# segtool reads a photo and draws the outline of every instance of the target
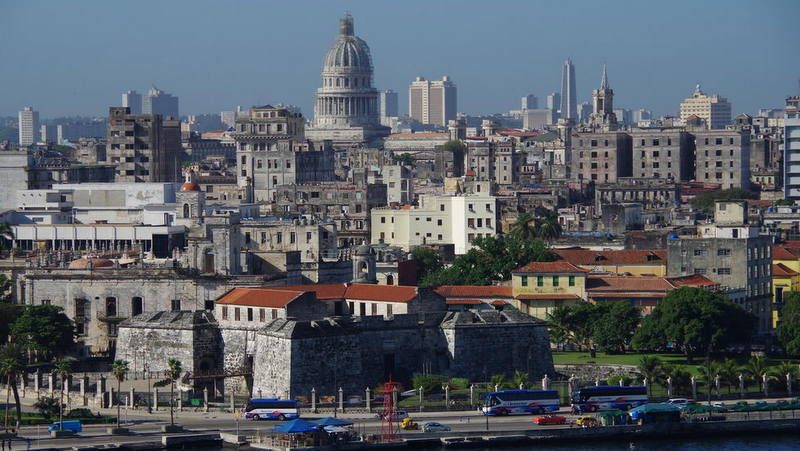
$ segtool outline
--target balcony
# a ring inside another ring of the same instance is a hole
[[[124,321],[128,317],[118,315],[118,312],[96,311],[96,317],[99,321],[109,323],[118,323]]]

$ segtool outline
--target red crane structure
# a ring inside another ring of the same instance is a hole
[[[396,416],[396,398],[401,384],[392,381],[390,376],[388,381],[385,383],[380,391],[383,395],[383,406],[381,414],[381,422],[380,433],[382,442],[389,442],[397,440],[400,429]]]

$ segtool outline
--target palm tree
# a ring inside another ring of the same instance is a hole
[[[678,365],[667,365],[665,368],[665,376],[672,378],[673,391],[673,395],[681,393],[686,393],[689,391],[691,374]]]
[[[65,359],[61,359],[56,362],[55,367],[55,372],[61,379],[62,383],[60,392],[59,413],[60,429],[64,430],[63,429],[63,418],[64,396],[64,389],[68,382],[68,379],[72,373],[71,362]]]
[[[767,371],[767,366],[764,357],[759,355],[751,357],[746,363],[743,368],[743,372],[753,380],[759,386],[762,377]]]
[[[558,220],[558,216],[548,212],[540,222],[538,228],[538,236],[546,241],[559,238],[562,233],[562,228]]]
[[[798,365],[794,363],[787,361],[783,361],[770,369],[770,375],[773,379],[786,383],[786,378],[788,374],[790,379],[790,380],[794,382],[798,379]]]
[[[719,373],[719,365],[717,362],[706,359],[705,365],[698,367],[698,371],[700,375],[706,386],[707,392],[707,398],[709,403],[711,402],[712,386],[715,382],[716,377]]]
[[[503,388],[507,383],[507,381],[504,375],[500,374],[496,374],[492,376],[491,377],[490,382],[492,386],[492,388],[496,386],[499,388]]]
[[[167,376],[170,381],[171,392],[170,393],[170,417],[171,425],[174,426],[174,394],[175,384],[176,380],[180,378],[182,371],[182,367],[181,362],[175,359],[170,358],[167,363],[168,368],[167,372]]]
[[[732,389],[738,382],[738,375],[740,371],[738,363],[734,359],[728,358],[719,363],[718,370],[721,380],[728,388],[728,393],[731,393]]]
[[[664,380],[665,370],[662,360],[657,357],[644,355],[641,358],[637,369],[642,376],[643,379],[647,379],[651,384]]]
[[[23,375],[26,367],[26,361],[24,351],[14,343],[10,343],[0,347],[0,375],[6,378],[7,387],[13,392],[15,403],[17,421],[16,422],[16,428],[18,429],[21,423],[21,404],[17,386],[18,378]],[[5,417],[5,427],[8,428],[8,401],[9,395],[7,390],[7,397]]]
[[[516,235],[519,239],[526,240],[530,240],[536,238],[538,230],[537,218],[529,213],[519,213],[515,222],[511,228],[511,234]]]
[[[117,428],[120,428],[120,424],[121,412],[120,413],[121,406],[119,400],[120,393],[121,387],[121,383],[125,378],[129,370],[129,365],[127,361],[117,359],[112,364],[112,373],[117,381],[117,424]]]
[[[529,373],[519,370],[515,370],[515,372],[512,380],[516,388],[522,385],[527,385],[529,381]]]

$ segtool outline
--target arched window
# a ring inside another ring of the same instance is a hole
[[[359,273],[364,273],[368,272],[368,270],[367,263],[363,261],[361,262],[359,262]]]
[[[183,217],[186,218],[190,217],[190,208],[188,204],[188,203],[183,205]]]
[[[387,285],[394,285],[394,279],[393,275],[387,275],[386,280]]]

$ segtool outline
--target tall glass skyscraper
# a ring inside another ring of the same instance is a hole
[[[564,64],[562,74],[561,100],[560,109],[560,117],[574,120],[578,119],[577,114],[577,105],[575,79],[575,71],[571,59],[567,59]]]

